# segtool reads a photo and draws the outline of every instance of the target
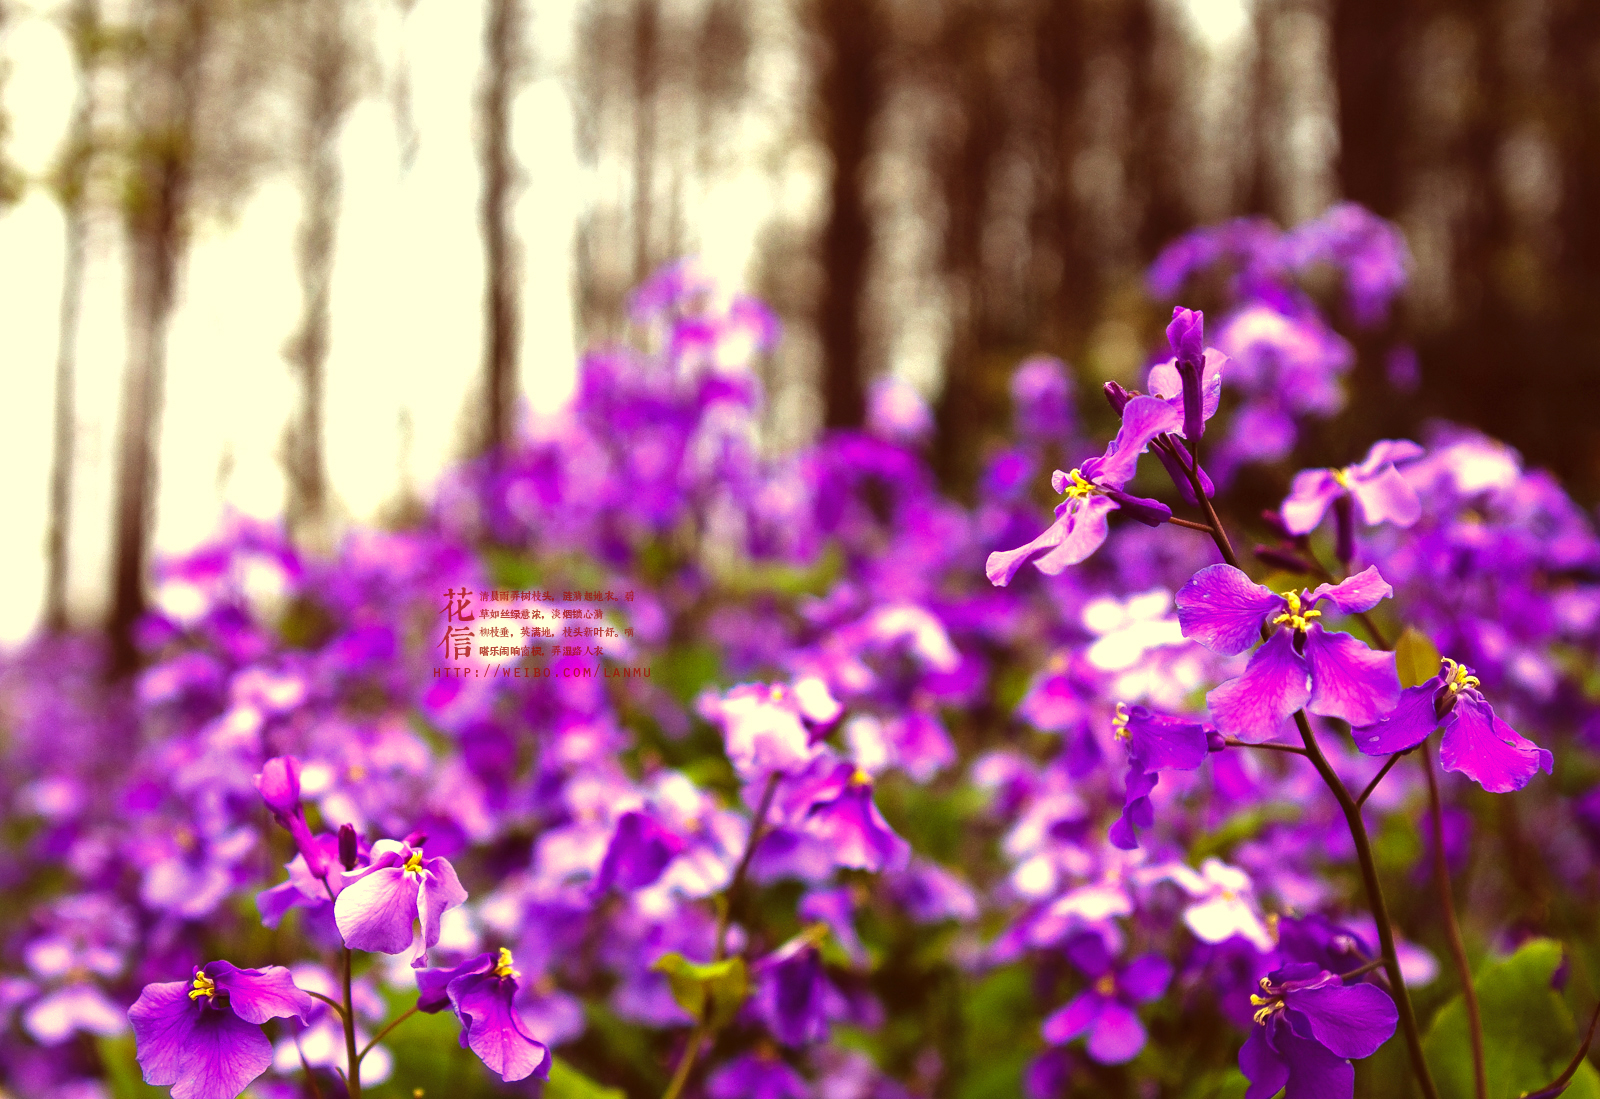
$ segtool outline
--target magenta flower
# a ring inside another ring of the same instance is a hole
[[[345,883],[334,905],[335,921],[346,945],[352,949],[403,955],[418,969],[424,963],[426,950],[438,943],[442,912],[464,902],[467,895],[450,863],[442,858],[425,859],[420,848],[412,848],[408,842],[385,839],[373,844],[371,865],[343,874]]]
[[[1134,1006],[1161,998],[1173,976],[1170,964],[1158,955],[1146,954],[1122,966],[1112,963],[1100,935],[1078,936],[1065,950],[1069,957],[1093,984],[1045,1020],[1041,1029],[1046,1042],[1059,1046],[1087,1033],[1087,1051],[1092,1059],[1103,1064],[1119,1064],[1134,1058],[1146,1043],[1146,1034]]]
[[[1122,814],[1109,830],[1109,839],[1114,846],[1127,850],[1138,848],[1136,827],[1149,828],[1155,821],[1149,795],[1157,784],[1157,772],[1165,770],[1196,770],[1212,748],[1204,724],[1155,713],[1142,706],[1136,706],[1129,710],[1119,703],[1113,721],[1114,737],[1127,748],[1129,767],[1125,782],[1125,802]]]
[[[325,877],[328,868],[324,853],[311,835],[300,800],[300,762],[293,757],[276,757],[266,761],[260,774],[255,776],[254,782],[264,801],[273,814],[276,821],[291,834],[313,877],[320,879]]]
[[[1411,749],[1442,725],[1444,729],[1440,744],[1440,761],[1445,770],[1463,773],[1492,793],[1507,792],[1523,788],[1537,771],[1553,772],[1553,754],[1526,739],[1497,717],[1480,691],[1480,682],[1467,666],[1445,658],[1440,673],[1426,683],[1404,690],[1394,711],[1381,721],[1355,730],[1356,745],[1366,755],[1386,755]]]
[[[817,752],[812,726],[826,726],[838,718],[842,709],[822,680],[814,676],[801,678],[796,684],[741,684],[722,696],[704,695],[697,705],[702,716],[723,728],[726,753],[741,777],[751,781],[773,772],[794,773],[804,769]]]
[[[1129,400],[1123,409],[1123,425],[1103,455],[1092,458],[1068,473],[1056,470],[1051,480],[1054,490],[1067,496],[1055,509],[1056,521],[1034,540],[1014,550],[991,552],[986,563],[986,574],[993,585],[1005,587],[1023,564],[1031,560],[1042,573],[1053,575],[1089,557],[1104,541],[1108,533],[1107,518],[1111,512],[1125,507],[1133,518],[1152,526],[1163,524],[1172,512],[1158,501],[1132,496],[1122,490],[1136,471],[1137,458],[1157,435],[1182,430],[1182,409],[1158,397],[1138,396]]]
[[[497,954],[486,952],[454,968],[422,970],[417,975],[419,990],[418,1010],[433,1014],[448,1006],[454,1010],[463,1027],[459,1043],[470,1050],[505,1081],[517,1081],[536,1075],[541,1079],[547,1079],[551,1060],[548,1048],[528,1034],[526,1024],[513,1005],[520,976],[510,950],[502,947]]]
[[[1416,491],[1396,469],[1396,464],[1422,456],[1423,448],[1409,440],[1381,440],[1373,445],[1365,459],[1358,465],[1337,469],[1304,470],[1295,476],[1290,494],[1280,509],[1285,528],[1293,535],[1307,534],[1316,528],[1331,505],[1335,507],[1340,560],[1350,560],[1352,536],[1348,514],[1353,507],[1367,527],[1390,521],[1400,527],[1410,527],[1421,516],[1421,504]]]
[[[903,868],[909,858],[909,845],[889,826],[873,802],[873,781],[870,775],[849,761],[819,759],[807,774],[796,779],[780,796],[791,825],[819,841],[834,866],[875,871]]]
[[[813,1042],[825,1040],[828,1035],[827,1001],[831,992],[814,935],[803,933],[777,949],[755,965],[756,991],[752,1006],[775,1039],[784,1045],[797,1048]]]
[[[706,1084],[706,1094],[712,1099],[809,1099],[814,1093],[804,1078],[772,1051],[764,1049],[738,1056],[712,1074]]]
[[[272,1046],[259,1027],[271,1018],[297,1017],[303,1024],[315,1005],[311,997],[295,986],[288,970],[274,965],[261,970],[239,969],[225,961],[215,961],[196,969],[192,981],[148,984],[128,1013],[136,1036],[137,1056],[146,1083],[171,1087],[173,1099],[233,1099],[272,1064]]]
[[[642,889],[657,881],[667,866],[687,846],[684,839],[668,829],[647,812],[631,810],[620,817],[593,884],[592,891],[595,896],[602,896],[614,886],[626,892]]]
[[[1206,700],[1219,731],[1253,743],[1271,739],[1285,719],[1301,708],[1322,716],[1341,718],[1356,726],[1371,724],[1391,711],[1399,699],[1400,687],[1392,653],[1375,652],[1350,634],[1329,632],[1317,620],[1323,612],[1316,605],[1324,600],[1344,614],[1366,612],[1394,591],[1372,567],[1335,585],[1325,584],[1312,591],[1273,593],[1230,565],[1218,564],[1199,570],[1175,596],[1183,635],[1220,654],[1233,655],[1247,650],[1266,629],[1266,642],[1253,654],[1244,674],[1210,691]]]
[[[1284,1090],[1284,1099],[1350,1099],[1354,1089],[1354,1071],[1349,1059],[1368,1057],[1393,1035],[1399,1015],[1389,995],[1372,983],[1343,985],[1339,977],[1312,963],[1299,963],[1276,970],[1260,980],[1262,994],[1251,996],[1256,1026],[1239,1053],[1239,1068],[1251,1082],[1245,1099],[1267,1099]]]

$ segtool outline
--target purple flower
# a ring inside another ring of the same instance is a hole
[[[631,810],[620,817],[592,888],[596,896],[603,895],[614,886],[626,892],[647,887],[658,880],[666,866],[685,848],[685,841],[662,825],[646,812]]]
[[[775,951],[755,966],[758,984],[753,1006],[774,1038],[785,1046],[798,1047],[826,1039],[828,1032],[827,1002],[829,991],[815,934],[804,933]]]
[[[345,883],[335,902],[335,921],[346,945],[352,949],[406,955],[413,967],[421,968],[428,948],[438,944],[442,912],[463,902],[467,895],[449,862],[442,858],[425,859],[421,850],[403,841],[381,840],[373,845],[371,865],[344,875]]]
[[[148,984],[128,1013],[136,1036],[138,1061],[148,1084],[171,1086],[173,1099],[232,1099],[272,1064],[272,1047],[259,1026],[272,1018],[298,1017],[303,1024],[315,1005],[311,997],[295,986],[288,970],[278,966],[241,970],[225,961],[215,961],[196,969],[192,981]]]
[[[1158,397],[1141,396],[1132,398],[1124,407],[1122,427],[1103,455],[1092,458],[1067,474],[1057,469],[1052,476],[1053,489],[1067,496],[1055,509],[1056,521],[1034,540],[1014,550],[991,552],[986,563],[986,575],[995,586],[1006,586],[1022,564],[1032,560],[1041,572],[1052,576],[1090,556],[1105,540],[1109,513],[1125,507],[1135,519],[1156,527],[1165,522],[1172,512],[1159,502],[1130,495],[1122,487],[1134,476],[1138,457],[1156,436],[1182,429],[1182,412]]]
[[[707,1081],[706,1094],[712,1099],[811,1099],[812,1090],[803,1077],[771,1051],[767,1050],[740,1055],[717,1070]]]
[[[319,879],[325,877],[328,869],[324,853],[312,837],[300,801],[300,762],[293,757],[276,757],[266,761],[260,774],[255,776],[255,785],[277,822],[291,834],[313,876]]]
[[[1069,957],[1093,984],[1044,1021],[1042,1032],[1046,1041],[1058,1046],[1087,1033],[1087,1051],[1092,1059],[1103,1064],[1118,1064],[1132,1059],[1143,1047],[1147,1037],[1135,1011],[1135,1005],[1161,998],[1173,976],[1170,964],[1158,955],[1146,954],[1122,966],[1113,964],[1099,935],[1078,936],[1065,948]]]
[[[816,753],[809,722],[824,726],[837,719],[842,709],[822,680],[809,676],[792,685],[745,684],[732,688],[723,696],[707,695],[699,701],[700,714],[723,728],[727,755],[741,776],[749,780],[774,772],[794,773],[804,769]]]
[[[502,947],[497,954],[486,952],[454,968],[420,970],[417,975],[419,989],[418,1010],[434,1014],[449,1005],[462,1023],[461,1046],[469,1049],[505,1081],[521,1080],[533,1075],[547,1079],[551,1060],[548,1048],[528,1034],[525,1023],[513,1005],[520,976],[510,950]]]
[[[1374,444],[1361,464],[1340,469],[1305,470],[1297,474],[1281,512],[1285,527],[1294,535],[1306,534],[1315,529],[1330,506],[1343,499],[1352,500],[1365,525],[1372,526],[1387,521],[1401,527],[1410,527],[1420,517],[1421,507],[1417,492],[1399,473],[1395,464],[1420,457],[1424,452],[1422,447],[1408,440],[1382,440]]]
[[[1157,783],[1156,772],[1164,770],[1193,770],[1198,768],[1211,749],[1204,724],[1154,713],[1140,705],[1129,711],[1119,702],[1113,722],[1115,738],[1127,747],[1129,764],[1125,785],[1125,803],[1121,817],[1110,827],[1109,838],[1113,845],[1128,851],[1138,847],[1136,827],[1150,827],[1153,823],[1153,810],[1149,796]]]
[[[1520,735],[1496,715],[1480,691],[1480,682],[1468,667],[1446,658],[1440,672],[1428,682],[1402,691],[1398,705],[1385,719],[1355,730],[1355,742],[1362,753],[1369,755],[1385,755],[1412,749],[1441,725],[1440,759],[1444,770],[1462,772],[1492,793],[1507,792],[1523,788],[1537,771],[1552,772],[1553,755]]]
[[[1268,628],[1267,641],[1253,654],[1244,674],[1217,687],[1206,698],[1219,731],[1253,743],[1271,739],[1285,719],[1301,708],[1322,716],[1341,718],[1356,726],[1371,724],[1394,708],[1401,692],[1392,654],[1374,652],[1350,634],[1327,632],[1316,619],[1322,616],[1317,604],[1325,599],[1344,614],[1368,611],[1393,590],[1372,567],[1335,585],[1323,584],[1313,591],[1278,594],[1254,583],[1240,570],[1222,563],[1199,570],[1175,596],[1183,635],[1224,656],[1243,652]]]
[[[1276,970],[1260,980],[1262,994],[1251,996],[1256,1026],[1239,1053],[1239,1068],[1251,1082],[1245,1099],[1268,1099],[1286,1088],[1284,1099],[1347,1099],[1354,1094],[1354,1072],[1349,1059],[1371,1056],[1394,1032],[1399,1015],[1389,995],[1374,984],[1343,985],[1339,977],[1311,963],[1299,963]]]
[[[909,846],[884,820],[872,797],[874,787],[871,775],[847,762],[841,762],[825,772],[806,792],[811,804],[804,821],[805,830],[823,842],[837,866],[874,871],[899,868],[905,865],[909,857]]]

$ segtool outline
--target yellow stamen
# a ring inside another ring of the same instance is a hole
[[[1448,658],[1444,658],[1443,662],[1446,674],[1446,686],[1452,695],[1463,689],[1476,689],[1481,687],[1481,682],[1478,677],[1470,674],[1465,666]]]
[[[1094,991],[1102,996],[1109,997],[1115,994],[1116,987],[1113,975],[1108,973],[1104,975],[1095,982],[1094,987]]]
[[[198,971],[195,975],[192,987],[188,994],[190,1000],[197,1000],[202,997],[214,998],[216,991],[216,986],[214,981],[202,971]]]
[[[1349,479],[1350,473],[1349,468],[1343,469],[1332,469],[1329,471],[1340,486],[1344,488],[1348,489],[1350,483]]]
[[[854,772],[850,780],[851,785],[856,786],[868,786],[872,785],[872,777],[862,769],[858,767]]]
[[[1287,605],[1287,611],[1273,619],[1273,626],[1287,624],[1297,631],[1304,633],[1308,628],[1309,619],[1321,617],[1320,609],[1308,609],[1303,611],[1299,592],[1290,591],[1282,593]]]
[[[1116,711],[1112,721],[1114,738],[1119,741],[1124,742],[1131,740],[1131,735],[1127,729],[1129,718],[1125,705],[1119,701],[1116,705]]]
[[[1068,473],[1071,483],[1062,491],[1070,499],[1084,499],[1098,492],[1097,486],[1083,478],[1078,469],[1073,469]]]
[[[500,947],[498,961],[493,971],[494,976],[502,978],[509,977],[515,979],[520,978],[520,972],[514,968],[513,955],[508,948]]]
[[[403,867],[404,872],[409,873],[422,873],[421,865],[423,860],[423,853],[419,850],[415,850],[408,858]]]

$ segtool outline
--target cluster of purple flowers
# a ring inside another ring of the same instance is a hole
[[[1457,427],[1333,457],[1353,464],[1280,473],[1281,507],[1244,525],[1218,514],[1234,471],[1290,456],[1308,420],[1337,412],[1353,353],[1298,281],[1315,266],[1337,270],[1354,324],[1376,323],[1405,282],[1405,249],[1394,228],[1350,206],[1286,233],[1249,221],[1191,234],[1163,254],[1150,279],[1162,296],[1218,263],[1233,272],[1215,348],[1199,311],[1177,308],[1139,390],[1105,387],[1116,426],[1095,443],[1062,363],[1033,358],[1013,377],[1014,442],[991,454],[972,508],[941,494],[923,453],[933,421],[914,389],[891,381],[874,391],[868,425],[773,458],[755,444],[761,396],[752,365],[779,337],[773,316],[680,263],[641,287],[631,308],[645,345],[592,352],[566,414],[526,425],[518,446],[451,471],[424,522],[407,531],[353,530],[330,559],[302,555],[275,526],[236,518],[215,542],[160,566],[136,681],[107,685],[94,638],[46,638],[0,661],[0,794],[14,841],[0,847],[7,952],[0,980],[0,1080],[40,1099],[102,1097],[119,1059],[180,1099],[297,1098],[380,1084],[446,1089],[411,1052],[412,1013],[453,1019],[448,1056],[477,1059],[500,1083],[592,1075],[633,1095],[885,1099],[942,1094],[1119,1094],[1136,1077],[1242,1071],[1250,1099],[1350,1097],[1358,1061],[1415,1026],[1409,990],[1442,987],[1437,904],[1375,903],[1367,881],[1412,881],[1428,781],[1400,757],[1428,759],[1498,795],[1584,754],[1600,734],[1600,543],[1590,516],[1507,448]],[[567,610],[609,590],[603,657],[567,645],[517,662],[551,675],[493,675],[482,653],[439,676],[443,593],[536,588]],[[1548,881],[1588,897],[1600,859],[1600,790],[1581,766],[1514,806],[1520,851],[1549,846]],[[1439,856],[1455,874],[1473,868],[1475,930],[1496,950],[1539,929],[1527,885],[1477,854],[1479,796],[1447,777]],[[615,664],[651,667],[650,677],[581,674]],[[1352,819],[1387,837],[1382,861]],[[1259,536],[1253,559],[1232,549],[1245,531]]]

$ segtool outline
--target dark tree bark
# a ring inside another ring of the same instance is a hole
[[[521,321],[519,297],[521,255],[513,228],[513,203],[520,186],[520,173],[512,146],[511,119],[513,101],[526,69],[522,0],[491,0],[485,30],[485,67],[478,98],[479,158],[483,175],[480,212],[486,262],[484,378],[490,410],[484,447],[498,454],[513,438]]]
[[[1414,5],[1407,0],[1336,0],[1333,6],[1332,43],[1338,101],[1339,171],[1342,194],[1386,217],[1395,217],[1401,208],[1407,119],[1406,55],[1412,32],[1411,16]]]
[[[86,258],[86,195],[93,156],[94,83],[101,31],[98,0],[76,0],[69,14],[70,36],[78,69],[79,89],[63,155],[52,180],[63,211],[65,232],[63,280],[58,323],[58,348],[54,384],[54,425],[46,552],[47,564],[44,622],[47,631],[58,633],[68,629],[67,586],[76,423],[75,404],[76,350]]]
[[[304,208],[297,238],[297,266],[302,292],[301,323],[289,346],[289,361],[300,382],[300,405],[289,429],[286,452],[289,491],[285,514],[291,535],[301,543],[325,549],[329,546],[328,484],[324,448],[325,367],[329,346],[331,319],[331,290],[342,183],[336,138],[353,96],[351,41],[344,0],[310,0],[298,14],[304,19],[303,108],[298,159]]]
[[[149,554],[167,336],[179,273],[186,246],[201,65],[211,28],[206,0],[146,0],[142,7],[145,52],[130,83],[129,107],[134,133],[124,218],[129,245],[129,358],[124,381],[119,425],[112,537],[112,606],[108,626],[113,648],[112,674],[127,674],[138,664],[133,628],[146,606],[145,574]]]
[[[821,240],[821,257],[825,281],[817,319],[823,354],[824,427],[830,429],[859,427],[865,420],[862,307],[873,239],[864,190],[864,174],[872,128],[883,104],[885,92],[884,64],[889,32],[880,0],[812,0],[806,11],[818,52],[815,58],[818,125],[832,160],[828,213]]]
[[[633,263],[634,283],[642,282],[651,272],[657,259],[651,247],[658,108],[658,86],[660,82],[661,16],[660,0],[635,0],[632,21],[632,87],[634,128]]]

